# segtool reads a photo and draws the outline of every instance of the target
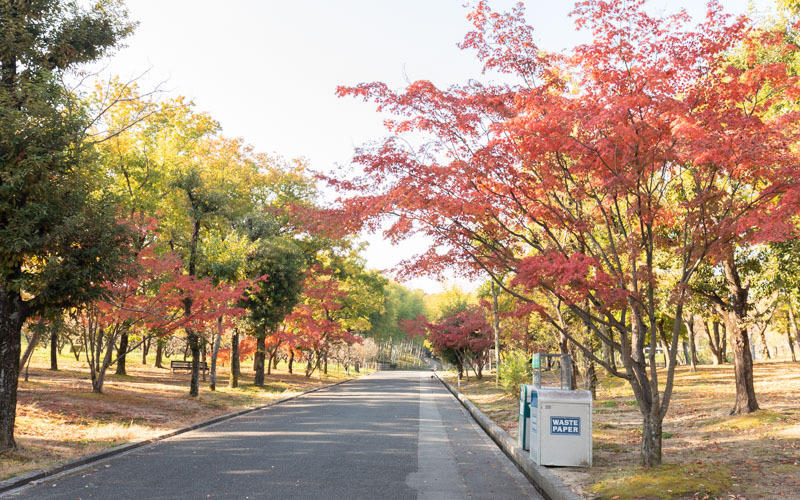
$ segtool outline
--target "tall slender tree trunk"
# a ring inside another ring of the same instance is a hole
[[[494,280],[491,280],[491,289],[493,301],[492,305],[493,309],[493,327],[495,351],[495,382],[499,387],[499,369],[500,355],[499,332],[498,298],[496,287]]]
[[[165,343],[163,339],[159,337],[156,341],[156,355],[155,359],[154,366],[158,368],[163,368],[163,361],[164,345]]]
[[[216,374],[217,360],[218,354],[220,347],[221,339],[223,332],[222,317],[218,318],[217,330],[217,334],[214,343],[211,360],[210,379],[210,390],[215,391],[216,387]]]
[[[570,390],[577,390],[577,381],[580,375],[578,370],[577,363],[570,348],[568,339],[565,335],[561,334],[559,342],[559,349],[561,354],[570,354]],[[563,371],[564,367],[561,368]]]
[[[769,347],[766,339],[765,332],[768,324],[764,323],[763,327],[753,326],[753,330],[752,334],[751,334],[753,338],[758,338],[760,355],[762,359],[772,359],[771,353],[769,351]]]
[[[142,357],[142,362],[141,360],[142,365],[146,365],[147,363],[147,356],[149,352],[149,349],[151,345],[152,340],[153,339],[148,337],[145,341],[143,341],[141,345]]]
[[[789,305],[789,311],[787,311],[786,318],[787,323],[786,326],[786,333],[788,344],[790,349],[792,362],[797,362],[795,351],[794,342],[792,337],[791,328],[791,315],[790,311],[791,309],[791,305]]]
[[[271,375],[271,373],[273,365],[274,358],[276,357],[276,351],[274,350],[270,350],[269,358],[268,359],[266,363],[266,373],[267,375]]]
[[[126,356],[128,348],[129,343],[129,339],[128,332],[126,331],[121,334],[119,346],[117,350],[116,375],[126,375]]]
[[[736,392],[736,401],[730,413],[734,414],[749,413],[759,409],[755,393],[753,381],[753,364],[747,327],[745,321],[747,313],[748,289],[743,287],[733,261],[733,257],[729,256],[723,264],[727,280],[732,297],[730,310],[726,316],[726,330],[729,336],[734,358],[734,365]]]
[[[665,368],[670,368],[671,361],[669,354],[670,350],[669,347],[670,343],[667,338],[664,326],[665,321],[663,317],[658,323],[657,326],[661,342],[662,347],[662,351],[664,354],[665,364]]]
[[[769,350],[769,347],[765,334],[767,326],[765,325],[760,331],[760,336],[762,344],[763,345],[767,360],[768,359],[772,359],[772,355]]]
[[[720,365],[725,363],[725,352],[726,348],[724,339],[726,334],[723,331],[722,338],[720,334],[720,323],[717,321],[713,321],[711,331],[708,327],[704,320],[700,323],[708,338],[709,342],[709,347],[712,353],[712,363],[715,365]]]
[[[10,293],[0,288],[0,452],[15,448],[14,432],[17,400],[17,393],[20,364],[21,340],[21,330],[24,322],[27,317],[24,304],[19,294]]]
[[[314,369],[314,366],[311,358],[311,354],[309,352],[309,358],[307,359],[307,363],[305,373],[305,377],[309,379],[312,374]]]
[[[239,333],[237,329],[234,329],[232,334],[231,345],[231,354],[229,382],[229,387],[234,388],[238,387],[238,381],[240,376],[239,349]]]
[[[23,354],[21,359],[19,359],[18,365],[20,370],[25,366],[35,350],[38,344],[40,335],[40,328],[36,327],[30,341],[27,346],[25,351]]]
[[[789,324],[795,341],[800,347],[800,336],[798,331],[798,327],[793,307],[791,303],[789,303],[788,306]]]
[[[691,372],[696,372],[698,362],[697,358],[696,341],[695,337],[696,335],[695,320],[695,316],[693,315],[688,318],[687,324],[689,345],[689,357],[688,361],[691,368]]]
[[[293,374],[293,364],[295,356],[294,350],[292,348],[290,351],[290,356],[288,362],[288,370],[289,374]]]
[[[612,347],[607,342],[602,342],[603,355],[603,359],[611,366],[613,370],[616,370],[616,358],[615,353]],[[614,331],[608,328],[604,325],[601,325],[601,329],[608,337],[613,343],[614,340]]]
[[[201,354],[200,338],[194,329],[187,329],[187,337],[192,356],[192,365],[190,385],[190,397],[196,397],[199,395],[199,387]]]
[[[593,401],[596,400],[597,396],[596,392],[598,379],[597,378],[596,369],[594,361],[590,359],[587,366],[586,371],[586,381],[587,389],[591,391]]]
[[[724,322],[720,324],[721,335],[720,342],[720,352],[721,364],[728,363],[727,358],[728,331],[725,323]]]
[[[190,385],[190,397],[197,397],[199,394],[199,375],[200,351],[201,347],[200,342],[200,338],[194,329],[186,329],[188,343],[192,356],[192,365]],[[188,275],[193,278],[196,274],[197,244],[198,244],[200,227],[200,220],[196,218],[193,221],[188,264]],[[191,317],[193,301],[189,296],[184,299],[184,317]]]
[[[255,356],[255,364],[254,368],[255,372],[254,381],[254,386],[263,387],[265,379],[265,359],[266,355],[265,350],[265,336],[261,336],[256,339],[257,345]]]
[[[208,343],[205,334],[200,336],[200,343],[201,363],[207,363],[207,349]],[[201,373],[200,371],[202,377],[202,381],[205,382],[206,380],[206,373],[204,369]]]
[[[50,334],[50,370],[57,371],[58,369],[58,330],[56,326],[52,324]]]

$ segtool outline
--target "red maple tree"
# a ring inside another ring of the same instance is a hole
[[[285,320],[286,327],[282,330],[290,347],[302,353],[306,361],[305,377],[310,377],[320,366],[327,355],[331,346],[338,343],[355,343],[361,341],[360,337],[353,334],[343,327],[341,320],[337,316],[337,312],[343,308],[342,301],[348,294],[340,288],[340,284],[332,270],[319,265],[314,265],[308,274],[305,282],[302,300]]]
[[[358,193],[342,202],[354,220],[365,220],[371,228],[388,215],[395,217],[386,236],[399,239],[417,231],[429,235],[431,249],[401,267],[406,274],[438,272],[448,266],[469,273],[487,273],[528,312],[535,312],[583,350],[583,354],[630,383],[643,416],[642,463],[650,466],[661,462],[661,423],[669,408],[682,313],[691,279],[701,264],[728,260],[734,246],[785,237],[797,208],[800,159],[790,145],[798,143],[797,112],[773,113],[776,100],[797,97],[800,86],[782,63],[750,61],[742,68],[729,62],[730,52],[745,43],[781,50],[787,43],[782,34],[755,31],[746,18],[726,16],[718,2],[709,2],[706,20],[695,26],[684,12],[661,18],[647,15],[643,1],[589,0],[578,3],[573,13],[579,27],[590,30],[594,40],[567,53],[546,53],[536,46],[521,5],[509,14],[497,14],[481,1],[469,17],[475,27],[461,47],[476,51],[487,71],[505,73],[509,84],[470,83],[441,90],[426,80],[415,82],[399,93],[378,82],[340,88],[338,94],[363,97],[397,118],[385,121],[392,135],[376,148],[359,149],[356,158],[366,172],[362,178],[336,181],[337,186]],[[746,328],[738,324],[733,330],[737,396],[734,413],[756,409]],[[584,324],[592,336],[619,353],[624,363],[620,370],[604,361],[559,322],[562,306]],[[661,384],[654,360],[660,311],[676,319],[670,338],[670,368]],[[511,274],[512,281],[499,280],[501,274]],[[410,142],[399,137],[412,133]]]
[[[149,338],[169,336],[181,328],[204,329],[224,318],[228,321],[245,312],[234,305],[251,282],[243,281],[233,284],[214,284],[210,279],[184,275],[180,258],[172,252],[160,254],[150,247],[146,246],[134,253],[122,279],[103,284],[105,291],[102,298],[76,309],[72,315],[73,326],[79,330],[84,347],[84,356],[89,367],[94,392],[102,393],[106,370],[118,361],[115,356],[124,355],[134,350]],[[125,333],[140,332],[141,338],[138,342],[130,344],[120,354],[116,349],[117,340]],[[194,306],[190,315],[186,314],[184,305],[187,298],[193,301]],[[153,228],[139,223],[137,229],[143,232]]]
[[[425,324],[428,334],[428,339],[436,353],[444,357],[456,365],[460,379],[466,369],[468,378],[469,367],[473,369],[478,379],[482,379],[482,369],[488,359],[488,352],[494,341],[493,331],[486,319],[483,309],[478,306],[472,306],[465,310],[446,315],[437,322]]]

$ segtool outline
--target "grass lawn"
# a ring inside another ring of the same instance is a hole
[[[663,427],[663,466],[649,470],[638,467],[639,457],[641,417],[630,387],[623,380],[609,377],[602,379],[593,408],[593,468],[554,468],[550,469],[579,493],[589,498],[625,499],[630,498],[800,498],[800,363],[766,362],[754,365],[755,390],[762,410],[750,415],[728,416],[735,399],[733,366],[700,366],[696,374],[682,366],[677,368],[675,392]],[[504,395],[495,385],[492,374],[480,381],[461,382],[461,389],[483,412],[515,438],[517,434],[517,396]],[[445,374],[449,381],[455,383],[454,374]]]
[[[151,437],[245,407],[264,404],[314,388],[349,378],[340,367],[329,365],[329,375],[313,374],[309,380],[304,375],[305,363],[294,363],[295,374],[289,374],[284,362],[267,378],[263,389],[252,385],[252,362],[243,362],[239,388],[228,388],[228,366],[218,366],[217,391],[210,392],[207,381],[201,383],[199,398],[188,397],[190,375],[186,372],[171,373],[169,369],[159,369],[141,363],[141,353],[136,351],[127,356],[127,376],[114,376],[114,366],[107,373],[103,394],[93,394],[87,366],[82,361],[76,361],[66,348],[58,360],[59,371],[49,371],[49,350],[40,346],[34,354],[30,366],[28,383],[20,377],[15,435],[19,449],[0,454],[0,481],[22,473],[47,467],[74,458],[128,442]],[[147,361],[152,364],[154,357],[154,348]]]

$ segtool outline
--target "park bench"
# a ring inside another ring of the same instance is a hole
[[[183,361],[171,360],[170,363],[170,368],[173,374],[177,370],[182,370],[191,371],[193,365],[192,361]],[[199,364],[199,368],[205,376],[205,373],[208,369],[207,363],[202,360]]]

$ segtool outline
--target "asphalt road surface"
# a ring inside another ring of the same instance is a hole
[[[382,372],[150,445],[73,472],[8,493],[8,498],[63,499],[233,498],[390,499],[491,499],[541,498],[525,478],[430,372]]]

